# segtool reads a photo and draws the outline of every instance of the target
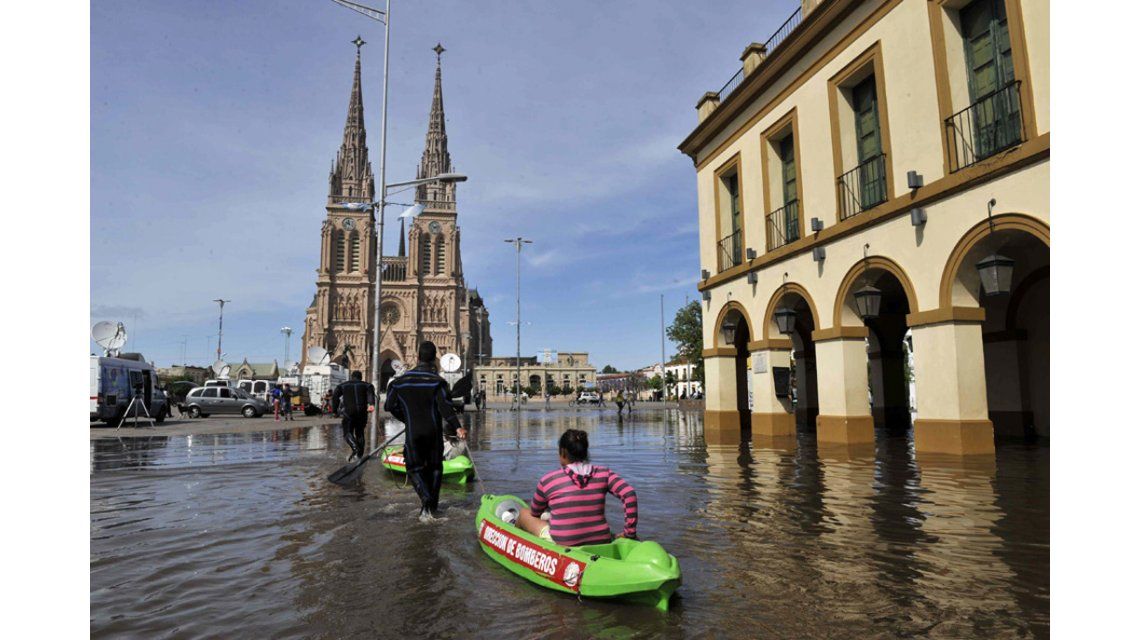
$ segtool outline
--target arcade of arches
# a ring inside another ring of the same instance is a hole
[[[794,437],[798,431],[814,431],[820,444],[870,444],[883,437],[913,434],[915,451],[960,454],[992,454],[995,439],[1033,439],[1049,436],[1049,239],[1047,223],[1012,212],[975,225],[957,240],[936,281],[938,269],[926,269],[925,280],[914,282],[906,269],[890,257],[871,253],[851,264],[836,289],[828,294],[822,286],[776,277],[766,296],[758,286],[752,300],[732,299],[708,311],[707,319],[715,319],[704,351],[708,388],[705,425],[707,442],[733,443],[750,438],[757,442]],[[979,263],[996,253],[1012,262],[1012,276],[1005,291],[986,295],[982,286]],[[937,307],[921,308],[915,285],[937,294]]]

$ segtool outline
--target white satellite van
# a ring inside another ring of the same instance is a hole
[[[314,402],[319,403],[326,393],[334,389],[340,384],[348,380],[349,373],[347,368],[332,362],[321,364],[306,364],[301,375],[301,385],[308,388],[310,396]]]
[[[123,419],[133,398],[137,395],[151,417],[158,423],[163,423],[166,413],[166,397],[157,387],[158,376],[155,368],[138,353],[124,353],[116,357],[90,355],[90,422],[103,421],[115,426]],[[139,410],[139,417],[144,416],[143,412]]]

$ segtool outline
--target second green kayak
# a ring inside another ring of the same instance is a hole
[[[462,484],[466,484],[468,480],[473,474],[473,464],[469,457],[461,455],[453,459],[443,461],[443,481]],[[406,473],[406,468],[402,445],[385,448],[381,457],[381,463],[385,468],[398,473]]]

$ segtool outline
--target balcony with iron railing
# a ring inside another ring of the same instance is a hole
[[[970,166],[1000,152],[1024,142],[1024,129],[1021,114],[1020,82],[1016,80],[980,98],[969,106],[946,119],[945,124],[945,134],[950,156],[949,161],[951,173]]]
[[[799,204],[797,199],[793,199],[780,208],[766,215],[767,233],[766,248],[769,252],[799,239],[800,235],[799,210]]]
[[[776,32],[763,43],[763,50],[766,56],[770,56],[801,22],[803,14],[802,5],[776,30]],[[741,85],[745,75],[743,66],[717,93],[718,101],[723,104],[730,95]]]
[[[385,256],[383,259],[383,276],[382,281],[387,282],[401,282],[407,280],[407,271],[408,257],[399,257]]]
[[[718,265],[718,271],[724,271],[730,268],[741,264],[743,251],[741,230],[737,230],[720,240],[717,245]]]
[[[857,214],[872,208],[886,201],[887,197],[885,153],[880,153],[864,161],[838,178],[837,183],[840,205],[840,220],[845,220]]]

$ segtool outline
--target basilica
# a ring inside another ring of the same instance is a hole
[[[419,341],[432,340],[441,354],[456,353],[462,358],[463,368],[471,368],[481,354],[491,354],[490,316],[477,290],[468,288],[463,275],[455,184],[430,183],[416,188],[415,199],[425,210],[406,227],[401,218],[398,254],[382,258],[381,346],[380,351],[381,384],[385,386],[399,362],[414,367]],[[361,65],[359,44],[342,143],[330,172],[326,216],[321,227],[321,246],[315,296],[306,313],[302,367],[310,346],[325,348],[335,361],[369,378],[373,354],[377,227],[374,213],[348,204],[377,201],[366,141],[361,92]],[[448,146],[442,91],[441,56],[444,47],[436,45],[437,64],[424,151],[416,174],[417,179],[453,172]]]

